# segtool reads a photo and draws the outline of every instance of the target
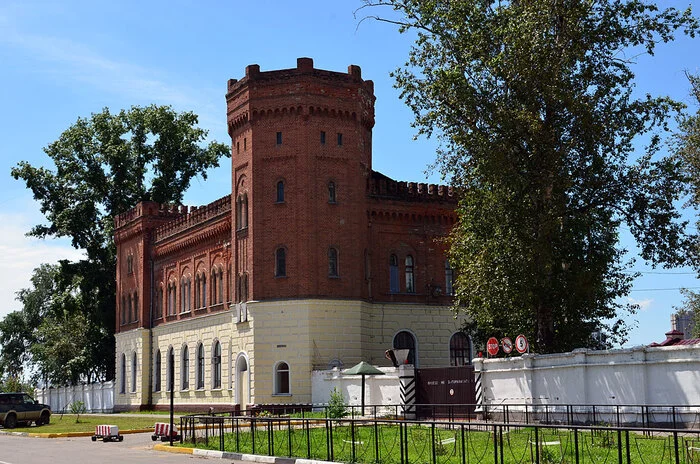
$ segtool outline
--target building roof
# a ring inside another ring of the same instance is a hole
[[[683,345],[693,345],[700,344],[700,338],[695,338],[687,339],[683,339],[684,333],[675,329],[665,333],[667,339],[660,343],[653,342],[648,346],[653,347],[679,346]]]

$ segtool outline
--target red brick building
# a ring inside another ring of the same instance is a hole
[[[470,362],[470,345],[450,311],[452,276],[442,241],[456,221],[456,200],[449,187],[399,182],[372,170],[372,130],[374,123],[373,81],[363,80],[359,66],[349,66],[347,74],[315,69],[310,58],[299,58],[295,69],[261,72],[258,65],[249,65],[242,80],[229,80],[226,97],[228,129],[232,142],[232,194],[201,207],[167,206],[144,201],[115,220],[115,239],[118,250],[117,291],[117,404],[123,409],[165,405],[168,375],[173,371],[178,404],[196,407],[214,403],[222,405],[311,401],[310,370],[367,361],[385,365],[384,349],[411,348],[410,360],[418,365],[446,365]]]

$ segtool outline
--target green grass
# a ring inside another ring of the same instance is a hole
[[[76,423],[76,416],[71,414],[52,414],[50,424],[38,427],[34,426],[18,427],[12,431],[24,432],[51,433],[94,432],[96,425],[114,425],[118,426],[120,431],[152,428],[156,421],[161,422],[166,422],[161,419],[156,420],[152,417],[130,417],[117,414],[105,415],[81,414],[79,418],[79,422]],[[179,420],[175,420],[178,427],[179,427]]]
[[[401,462],[398,427],[389,425],[370,426],[352,428],[348,426],[334,427],[332,437],[332,456],[328,447],[326,431],[322,426],[308,430],[300,428],[274,430],[271,444],[266,427],[259,427],[252,433],[250,427],[242,428],[238,434],[229,432],[224,435],[224,451],[256,454],[306,458],[344,462],[397,464]],[[463,440],[460,429],[434,429],[423,426],[409,426],[403,441],[408,444],[408,462],[419,464],[433,464],[433,443],[435,443],[435,463],[440,464],[461,464],[463,453],[466,462],[493,462],[494,450],[493,433],[465,429]],[[578,432],[579,462],[594,463],[618,462],[617,431],[602,430],[594,432]],[[661,464],[673,462],[673,442],[667,437],[646,437],[630,432],[630,463],[637,464],[648,463]],[[576,463],[574,433],[564,430],[540,429],[539,435],[541,463]],[[536,451],[534,444],[534,428],[511,428],[509,432],[502,435],[503,444],[498,443],[499,463],[502,455],[504,464],[528,463],[533,462]],[[208,446],[204,442],[204,432],[198,429],[198,448],[219,450],[219,437],[210,435]],[[679,445],[679,451],[686,449],[682,441]],[[623,458],[626,463],[626,451],[623,446]],[[625,437],[624,432],[622,438],[624,447]],[[190,443],[182,446],[194,446]]]

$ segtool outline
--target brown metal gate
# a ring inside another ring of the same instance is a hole
[[[476,400],[474,367],[470,365],[456,367],[436,368],[416,369],[417,396],[416,402],[419,406],[417,410],[418,417],[468,417],[474,414]]]

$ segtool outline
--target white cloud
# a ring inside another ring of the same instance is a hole
[[[641,312],[648,311],[651,307],[654,302],[654,299],[649,298],[640,300],[634,298],[628,297],[628,301],[632,304],[635,304],[639,306],[639,311]]]
[[[220,109],[214,107],[210,102],[221,98],[220,90],[173,86],[167,82],[171,80],[159,70],[141,66],[101,54],[92,46],[65,38],[22,31],[5,17],[0,16],[0,43],[21,51],[22,60],[29,60],[41,66],[34,66],[34,71],[49,75],[73,85],[87,85],[102,92],[118,95],[136,104],[146,104],[151,103],[168,104],[180,109],[195,109],[200,115],[200,121],[217,121],[221,124]]]
[[[26,215],[0,213],[0,236],[2,240],[0,244],[0,304],[0,319],[11,311],[21,309],[20,303],[15,300],[16,292],[24,288],[29,288],[32,271],[42,263],[55,263],[61,259],[76,260],[82,258],[82,253],[76,250],[62,240],[41,240],[24,236],[31,226]]]

